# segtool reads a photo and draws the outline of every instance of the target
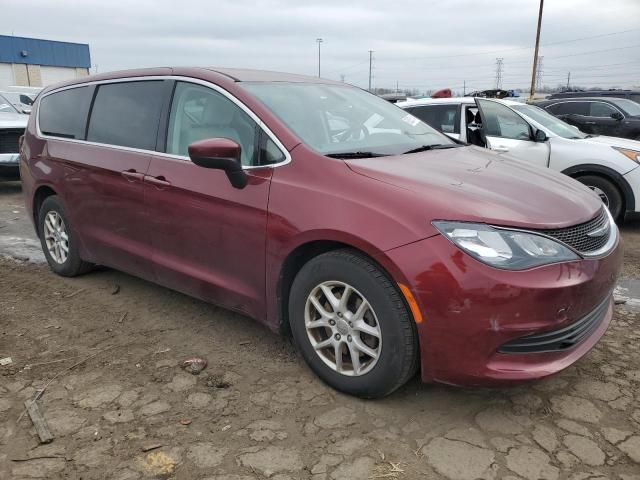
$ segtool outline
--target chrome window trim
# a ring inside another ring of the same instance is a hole
[[[281,151],[285,158],[282,162],[266,165],[242,166],[243,170],[248,170],[260,168],[273,168],[289,164],[292,160],[290,153],[277,137],[251,109],[233,95],[223,88],[211,82],[195,78],[177,75],[158,75],[154,76],[130,77],[102,80],[97,80],[75,84],[51,90],[37,99],[36,131],[38,138],[55,140],[109,148],[118,150],[142,153],[181,160],[191,161],[189,157],[185,156],[156,151],[88,141],[89,140],[72,139],[48,135],[44,135],[40,129],[40,102],[49,95],[71,89],[97,85],[116,83],[125,83],[136,81],[173,80],[200,85],[210,88],[226,97],[242,110],[262,129]]]

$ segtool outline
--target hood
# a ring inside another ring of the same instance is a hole
[[[594,144],[598,144],[615,147],[625,148],[640,151],[640,141],[622,138],[618,137],[602,136],[598,135],[599,136],[595,136],[579,140],[580,142],[584,142]]]
[[[26,128],[29,119],[29,115],[16,113],[0,113],[0,128]]]
[[[347,160],[347,165],[356,173],[413,192],[416,203],[424,209],[425,221],[437,219],[480,222],[503,226],[531,228],[557,228],[575,225],[592,219],[602,207],[599,197],[586,187],[571,178],[546,168],[538,167],[476,147],[462,147],[452,149],[431,151],[397,156]]]

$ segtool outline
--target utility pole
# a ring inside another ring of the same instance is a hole
[[[567,81],[567,90],[571,89],[570,88],[570,82],[571,72],[568,72]]]
[[[318,45],[318,75],[319,79],[321,75],[321,44],[323,43],[323,39],[321,38],[317,38],[316,41]]]
[[[538,59],[537,63],[536,80],[536,90],[538,91],[542,89],[543,64],[543,60],[544,56],[539,56]]]
[[[502,85],[502,80],[503,62],[503,58],[496,58],[496,67],[495,84],[495,88],[497,89],[501,89]]]
[[[343,83],[345,82],[345,74],[341,74],[340,76],[342,84]]]
[[[396,93],[400,92],[399,91],[399,82],[400,81],[396,80]]]
[[[369,74],[368,87],[368,91],[371,92],[372,86],[372,68],[373,58],[372,53],[373,55],[373,50],[369,50]]]
[[[466,80],[464,80],[463,83],[463,96],[466,96]]]
[[[540,0],[539,14],[538,18],[536,38],[535,48],[534,55],[534,61],[533,65],[531,82],[530,95],[529,99],[533,100],[535,92],[535,86],[537,65],[538,57],[541,26],[544,0]]]

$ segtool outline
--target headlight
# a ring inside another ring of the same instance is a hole
[[[480,261],[494,267],[510,270],[522,270],[542,265],[566,261],[579,260],[580,258],[576,253],[558,242],[543,236],[531,233],[495,228],[488,225],[461,222],[439,221],[434,221],[433,225],[443,234],[457,246],[470,255]]]
[[[640,163],[640,151],[625,148],[617,147],[611,147],[613,148],[631,160],[637,163]]]

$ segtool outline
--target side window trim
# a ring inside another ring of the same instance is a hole
[[[165,85],[164,102],[161,110],[156,141],[156,152],[161,153],[166,153],[170,115],[170,113],[175,93],[176,86],[178,82],[172,79],[166,81]]]
[[[91,86],[98,86],[103,84],[153,80],[169,80],[182,81],[205,86],[214,90],[222,94],[234,103],[244,111],[257,123],[258,127],[268,135],[282,153],[285,159],[281,162],[269,165],[243,166],[244,171],[256,168],[272,168],[286,165],[291,162],[291,155],[280,140],[256,114],[240,100],[220,86],[208,81],[195,78],[176,75],[162,75],[158,76],[126,77],[106,80],[97,80],[58,88],[47,92],[42,96],[38,95],[38,101],[45,97],[54,93],[69,89]],[[75,139],[67,139],[43,134],[40,128],[40,121],[39,117],[40,109],[38,108],[36,119],[36,126],[37,136],[40,138],[65,141],[73,143],[82,143],[129,151],[140,152],[146,152],[165,157],[184,160],[189,158],[153,150],[147,150],[136,148],[113,145]],[[87,129],[88,125],[89,115],[87,118]]]

